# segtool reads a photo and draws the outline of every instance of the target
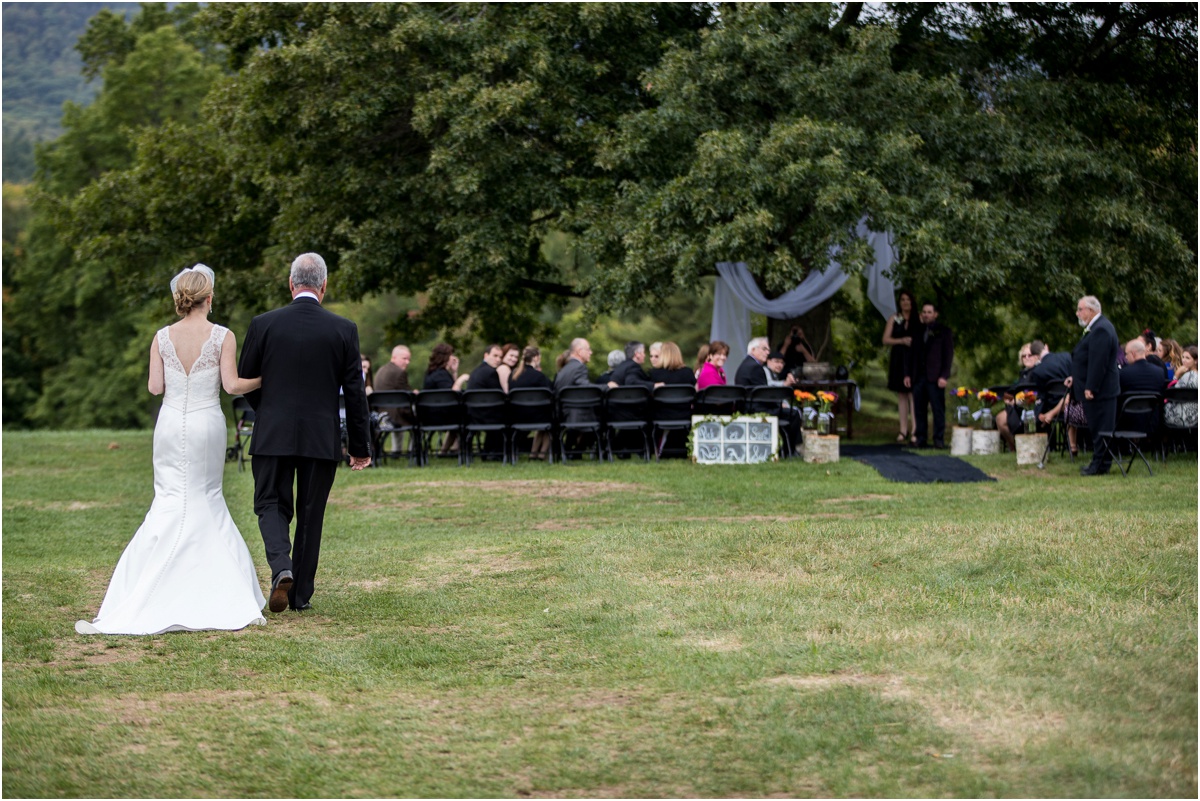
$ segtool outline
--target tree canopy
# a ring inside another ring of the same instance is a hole
[[[546,334],[546,312],[581,297],[587,314],[651,309],[672,291],[689,290],[721,260],[746,260],[767,293],[781,293],[824,264],[831,245],[843,247],[843,267],[859,271],[871,256],[851,234],[860,217],[894,233],[900,257],[896,280],[939,302],[967,333],[993,330],[1003,303],[1019,297],[1021,313],[1046,322],[1046,335],[1066,339],[1075,297],[1096,293],[1117,322],[1164,326],[1196,302],[1196,7],[1191,4],[412,4],[212,4],[170,28],[177,47],[196,53],[191,67],[173,62],[180,84],[132,99],[134,53],[155,41],[98,17],[81,44],[87,68],[106,76],[97,111],[68,116],[64,141],[42,156],[42,184],[54,197],[56,230],[76,264],[103,265],[128,303],[147,303],[178,268],[200,259],[221,269],[224,296],[256,309],[279,303],[284,265],[299,251],[324,253],[338,293],[354,299],[381,292],[423,295],[423,310],[396,323],[409,336],[467,328],[487,338]],[[577,258],[550,261],[543,246],[550,234],[570,236]],[[137,121],[117,122],[120,108]]]

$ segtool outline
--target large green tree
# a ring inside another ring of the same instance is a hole
[[[143,426],[151,417],[144,381],[150,333],[169,311],[163,282],[154,296],[133,292],[127,265],[116,259],[93,259],[77,252],[71,233],[77,199],[104,176],[118,173],[135,160],[139,130],[155,130],[169,121],[196,123],[201,102],[221,70],[182,37],[175,23],[187,16],[169,14],[162,5],[149,5],[129,25],[115,15],[100,15],[101,25],[125,26],[127,46],[89,60],[104,82],[95,102],[85,107],[67,104],[61,138],[38,149],[38,169],[29,224],[20,250],[5,249],[4,278],[5,425]]]

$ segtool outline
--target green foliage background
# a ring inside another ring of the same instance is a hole
[[[152,415],[143,390],[146,341],[171,314],[163,288],[172,274],[198,260],[218,268],[221,318],[234,326],[286,299],[282,277],[295,253],[317,249],[331,263],[331,299],[363,324],[363,346],[378,364],[395,341],[412,343],[417,367],[439,338],[456,344],[470,368],[483,341],[538,341],[551,357],[574,335],[590,334],[599,355],[631,338],[676,340],[689,358],[706,334],[715,261],[746,260],[768,294],[792,287],[839,245],[846,269],[860,271],[871,255],[850,233],[862,214],[897,237],[897,280],[939,303],[960,344],[960,374],[994,383],[1012,377],[1015,346],[1036,335],[1065,350],[1074,340],[1072,309],[1079,294],[1097,294],[1124,337],[1149,326],[1190,343],[1196,335],[1196,6],[1188,4],[422,4],[238,3],[206,6],[145,4],[133,19],[102,10],[77,43],[84,73],[103,87],[91,105],[66,104],[60,137],[39,150],[33,191],[5,190],[5,209],[29,221],[4,233],[4,425],[142,427]],[[816,318],[833,320],[831,361],[880,364],[882,322],[855,279]]]

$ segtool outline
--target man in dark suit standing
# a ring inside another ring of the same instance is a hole
[[[1072,353],[1072,366],[1069,386],[1076,401],[1082,403],[1094,444],[1092,462],[1080,470],[1082,475],[1100,475],[1110,472],[1112,458],[1107,437],[1115,428],[1117,399],[1120,392],[1117,364],[1118,338],[1111,322],[1101,314],[1101,304],[1095,296],[1085,296],[1077,302],[1077,319],[1085,331]]]
[[[935,303],[929,302],[922,305],[919,317],[921,325],[914,333],[914,344],[909,350],[907,369],[904,384],[912,389],[916,412],[916,427],[915,434],[917,447],[926,447],[928,431],[927,415],[929,407],[933,406],[933,431],[934,447],[945,448],[944,436],[945,428],[945,389],[948,384],[954,353],[953,331],[938,322],[938,311]]]
[[[288,283],[294,299],[290,305],[255,317],[249,326],[238,369],[264,378],[263,388],[246,396],[257,415],[250,448],[255,485],[254,506],[272,575],[269,609],[274,612],[309,609],[318,563],[324,511],[342,453],[339,417],[339,388],[344,396],[351,469],[360,471],[370,463],[369,419],[356,324],[321,308],[327,285],[327,268],[321,256],[306,252],[293,261]],[[293,514],[297,517],[294,540],[288,535]]]

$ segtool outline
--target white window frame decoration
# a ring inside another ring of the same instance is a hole
[[[692,426],[688,441],[688,452],[693,461],[699,464],[755,464],[778,461],[779,441],[778,418],[773,415],[756,415],[736,414],[732,415],[697,415],[692,417]],[[764,429],[769,430],[769,441],[766,436]]]

